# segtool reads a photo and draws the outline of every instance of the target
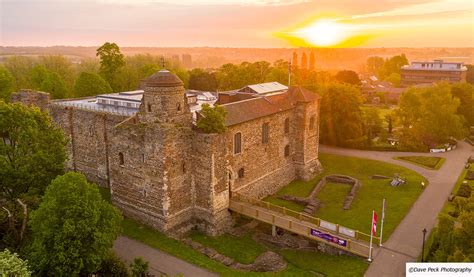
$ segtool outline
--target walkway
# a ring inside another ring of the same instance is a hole
[[[187,277],[187,276],[206,277],[214,277],[219,275],[210,272],[204,269],[175,257],[137,241],[123,236],[120,236],[115,242],[113,247],[117,255],[129,265],[135,257],[140,257],[149,262],[149,272],[155,276],[160,276],[164,274],[171,276],[177,276],[181,275]]]
[[[436,223],[436,219],[444,204],[451,192],[461,172],[468,157],[474,154],[472,146],[464,142],[459,142],[457,149],[446,153],[436,153],[386,152],[369,151],[346,149],[324,146],[320,146],[320,152],[334,154],[365,158],[383,161],[403,166],[411,169],[421,174],[427,178],[430,183],[414,204],[408,213],[379,251],[376,252],[374,260],[367,271],[365,275],[369,277],[375,276],[379,277],[388,276],[405,276],[405,263],[415,261],[421,253],[422,243],[422,232],[423,228],[427,228],[429,234]],[[418,155],[428,155],[447,158],[444,164],[439,170],[430,170],[405,162],[397,160],[393,160],[393,157],[400,156],[416,156]]]

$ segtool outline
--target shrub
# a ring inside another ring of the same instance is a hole
[[[474,180],[474,171],[472,170],[468,170],[465,177],[466,180]]]
[[[472,196],[471,195],[471,191],[472,191],[471,187],[467,184],[461,184],[457,192],[457,196],[469,198],[468,197]]]
[[[197,127],[207,133],[222,133],[226,131],[225,120],[227,112],[225,109],[218,105],[212,107],[208,104],[203,104],[200,113],[200,117],[197,122]]]
[[[132,272],[132,276],[135,277],[142,277],[147,275],[149,266],[149,263],[141,258],[142,257],[136,257],[130,265],[131,270]]]
[[[103,260],[100,266],[100,268],[96,273],[100,276],[130,276],[130,274],[127,267],[124,262],[117,257],[113,251],[110,251],[109,255]]]

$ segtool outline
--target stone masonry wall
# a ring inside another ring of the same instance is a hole
[[[29,106],[33,105],[38,107],[43,111],[47,111],[50,100],[50,96],[48,93],[37,91],[25,89],[23,89],[18,92],[12,93],[11,98],[10,97],[11,102],[19,102],[24,104],[25,105]]]

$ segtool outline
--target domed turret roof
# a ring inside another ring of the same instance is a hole
[[[174,74],[167,70],[163,69],[155,73],[149,77],[144,80],[145,81],[145,85],[151,87],[168,87],[183,86],[183,82]]]

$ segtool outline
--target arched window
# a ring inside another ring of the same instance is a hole
[[[124,165],[124,156],[122,152],[119,152],[119,165]]]
[[[245,172],[244,168],[240,168],[238,172],[238,177],[240,178],[244,178]]]
[[[315,117],[314,115],[310,117],[310,127],[309,125],[310,130],[313,130],[315,126],[314,127],[315,123]]]
[[[287,157],[290,155],[290,146],[288,145],[286,145],[284,151],[284,156]]]
[[[238,154],[241,153],[241,133],[239,132],[234,135],[234,154]]]
[[[290,130],[290,123],[289,118],[286,118],[285,121],[284,126],[284,130],[285,134],[288,134]]]

